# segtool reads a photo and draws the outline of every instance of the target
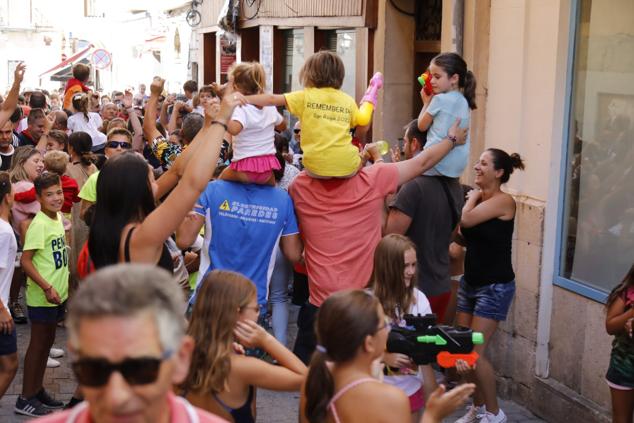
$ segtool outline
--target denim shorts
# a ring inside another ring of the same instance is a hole
[[[27,310],[29,319],[32,322],[44,324],[55,324],[59,322],[64,320],[66,313],[66,301],[62,303],[62,304],[50,307],[37,307],[27,306]]]
[[[515,291],[515,281],[504,283],[495,283],[479,287],[473,287],[468,284],[463,277],[460,282],[460,286],[458,292],[457,307],[457,311],[473,315],[498,321],[502,321],[506,319]]]

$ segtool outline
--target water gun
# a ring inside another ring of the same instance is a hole
[[[474,345],[483,344],[484,340],[483,333],[475,332],[468,328],[443,325],[436,325],[436,314],[428,314],[424,316],[405,315],[406,327],[393,327],[388,337],[387,346],[387,352],[406,354],[417,365],[429,364],[435,361],[443,368],[455,367],[457,360],[464,360],[472,367],[480,356],[474,350]]]
[[[370,81],[366,92],[360,103],[360,107],[357,116],[357,126],[367,126],[371,121],[373,111],[376,105],[377,99],[378,91],[383,85],[383,76],[379,71],[373,75]]]
[[[431,75],[429,71],[430,70],[428,70],[423,73],[417,78],[419,83],[423,87],[425,94],[430,95],[434,94],[433,93],[433,89],[431,85]]]

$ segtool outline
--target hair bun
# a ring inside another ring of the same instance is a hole
[[[524,170],[525,166],[523,160],[518,153],[512,153],[510,156],[513,168],[516,169]]]

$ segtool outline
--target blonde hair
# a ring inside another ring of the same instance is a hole
[[[106,129],[106,133],[108,133],[115,128],[120,128],[127,129],[127,124],[124,119],[117,117],[116,117],[111,120],[107,122]]]
[[[61,176],[66,172],[66,169],[69,162],[68,154],[62,151],[53,150],[48,152],[44,156],[44,163],[45,169],[58,175]]]
[[[10,170],[10,177],[12,184],[21,181],[31,181],[24,167],[24,163],[30,158],[36,154],[41,155],[41,154],[35,147],[29,146],[23,146],[15,149]]]
[[[187,391],[206,394],[224,392],[227,388],[227,380],[231,370],[231,364],[230,357],[233,352],[232,344],[234,340],[233,331],[238,321],[240,310],[248,305],[253,298],[257,298],[256,287],[251,281],[239,273],[229,271],[215,270],[208,274],[203,281],[195,303],[187,332],[195,341],[195,346],[192,356],[189,373],[181,388]]]
[[[299,77],[300,81],[304,87],[324,88],[328,87],[338,89],[342,86],[345,75],[345,69],[342,59],[336,54],[326,50],[322,50],[310,56],[306,61],[300,70]]]
[[[245,95],[249,95],[262,93],[264,90],[266,82],[266,75],[263,66],[257,62],[244,62],[233,64],[229,71],[229,75],[233,77],[233,83],[238,91]]]
[[[115,127],[107,132],[107,140],[110,141],[113,135],[123,135],[127,137],[129,142],[132,143],[133,137],[131,133],[127,129],[118,127]]]

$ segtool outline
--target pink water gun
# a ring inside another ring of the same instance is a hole
[[[371,122],[372,114],[377,102],[378,91],[383,85],[383,76],[379,71],[373,75],[370,81],[366,92],[360,103],[359,111],[357,117],[357,122],[358,126],[366,126]]]

